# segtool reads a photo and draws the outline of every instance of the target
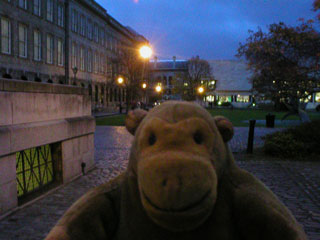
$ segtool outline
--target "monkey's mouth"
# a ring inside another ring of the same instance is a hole
[[[210,195],[211,194],[211,190],[208,190],[203,196],[196,201],[187,205],[187,206],[179,208],[162,208],[153,203],[150,199],[145,193],[146,192],[142,191],[143,195],[143,196],[146,200],[153,208],[163,212],[172,213],[181,213],[191,211],[196,209],[203,204]]]

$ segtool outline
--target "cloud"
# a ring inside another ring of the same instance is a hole
[[[157,55],[161,57],[168,58],[175,55],[182,58],[188,58],[195,55],[199,55],[207,59],[221,59],[234,58],[238,47],[239,42],[244,42],[248,35],[248,29],[256,31],[259,25],[265,31],[266,26],[276,22],[283,21],[290,25],[294,25],[298,24],[297,19],[301,17],[307,19],[314,17],[315,13],[311,11],[313,0],[173,0],[109,0],[107,1],[98,1],[101,5],[105,7],[109,13],[124,25],[129,25],[137,31],[148,38],[155,47]]]

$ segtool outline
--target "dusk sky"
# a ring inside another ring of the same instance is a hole
[[[293,26],[299,23],[298,18],[310,19],[314,19],[316,14],[312,11],[312,6],[313,0],[110,0],[104,1],[100,0],[96,1],[103,6],[107,11],[112,16],[125,26],[130,26],[148,39],[159,59],[168,59],[175,55],[179,59],[187,59],[193,56],[199,55],[200,57],[208,60],[213,59],[235,59],[235,55],[240,42],[244,43],[248,35],[248,29],[256,31],[259,25],[264,31],[267,25],[281,21]],[[316,26],[320,26],[317,22]]]

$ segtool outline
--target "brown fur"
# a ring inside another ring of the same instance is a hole
[[[63,240],[84,239],[156,239],[213,239],[217,240],[254,239],[260,239],[303,240],[307,238],[301,227],[289,211],[267,187],[249,173],[237,167],[227,144],[233,135],[233,126],[225,117],[218,117],[212,118],[209,113],[199,106],[191,103],[181,102],[169,102],[153,109],[148,113],[142,110],[136,110],[127,115],[126,126],[128,131],[135,135],[131,151],[129,165],[127,171],[114,180],[99,187],[86,194],[69,209],[48,236],[50,240],[59,239]]]

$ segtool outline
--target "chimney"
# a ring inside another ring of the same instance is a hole
[[[154,69],[158,68],[157,67],[157,61],[158,59],[156,55],[154,58]]]
[[[176,56],[173,56],[173,69],[177,68],[176,67]]]

